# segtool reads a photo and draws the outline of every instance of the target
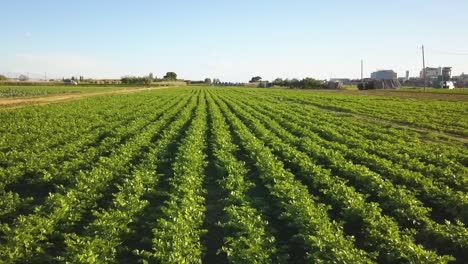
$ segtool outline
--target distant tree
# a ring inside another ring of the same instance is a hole
[[[128,76],[123,76],[125,77],[121,77],[121,83],[127,85],[144,85],[148,86],[151,85],[152,81],[149,76],[142,77]]]
[[[300,81],[296,78],[294,78],[290,80],[288,84],[289,87],[292,88],[300,88]]]
[[[214,78],[213,80],[213,84],[217,85],[218,83],[219,85],[220,81],[218,78]]]
[[[8,79],[6,76],[2,75],[0,75],[0,81],[7,81]]]
[[[168,80],[173,81],[177,80],[177,74],[174,72],[167,72],[165,76],[163,78],[164,80]]]
[[[271,84],[267,81],[261,81],[263,82],[259,82],[258,87],[260,88],[264,88],[271,87]]]
[[[275,79],[273,83],[273,85],[283,86],[295,89],[318,89],[323,88],[323,83],[322,81],[307,77],[301,80],[295,78],[290,80],[288,79],[283,80],[280,78]]]
[[[303,89],[318,89],[323,88],[323,84],[321,81],[311,78],[305,78],[301,81],[301,85]]]
[[[252,77],[250,81],[250,83],[257,82],[261,81],[262,77],[258,76],[254,76],[256,77]]]
[[[21,81],[28,81],[29,79],[29,77],[25,75],[21,75],[17,78]]]
[[[148,77],[152,82],[154,79],[153,73],[150,73]]]
[[[282,86],[283,86],[283,79],[281,78],[277,78],[273,81],[273,85]]]
[[[125,77],[121,77],[121,83],[124,84],[129,84],[129,81],[130,77],[128,76],[123,76]]]
[[[209,78],[205,78],[204,83],[207,85],[211,85],[212,84],[212,80]]]
[[[75,81],[75,77],[73,75],[71,78],[72,81]]]
[[[143,84],[147,86],[151,86],[152,80],[152,78],[150,77],[145,77],[147,78],[143,78]]]

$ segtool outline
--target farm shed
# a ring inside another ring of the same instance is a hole
[[[397,80],[369,80],[362,83],[358,84],[358,88],[359,90],[378,89],[396,89],[401,88],[401,83]]]
[[[329,81],[326,85],[326,89],[343,89],[344,87],[343,88],[343,83],[339,81]]]

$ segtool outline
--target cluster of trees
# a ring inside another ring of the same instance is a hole
[[[19,81],[28,81],[29,79],[29,77],[25,75],[20,75],[18,78]]]
[[[220,82],[220,80],[216,78],[213,79],[213,80],[209,78],[205,78],[204,83],[206,85],[218,85]]]
[[[272,84],[276,86],[281,86],[288,87],[294,89],[319,89],[323,88],[323,84],[324,85],[322,81],[307,77],[301,80],[297,79],[286,79],[278,78],[273,81]]]
[[[253,76],[249,82],[250,83],[259,83],[259,87],[264,87],[264,88],[273,86],[277,86],[288,87],[292,89],[320,89],[324,87],[324,83],[322,81],[311,78],[308,77],[301,80],[297,79],[286,79],[278,78],[273,81],[273,82],[264,81],[263,82],[262,77],[258,76]]]
[[[121,78],[121,80],[122,84],[131,85],[150,85],[152,82],[152,80],[149,76],[143,77],[129,76],[125,76]]]
[[[244,83],[240,83],[228,82],[218,82],[214,84],[217,86],[244,86]]]
[[[145,85],[150,86],[153,81],[158,80],[153,74],[154,73],[151,73],[147,76],[140,77],[136,76],[125,76],[121,78],[121,80],[122,84],[133,85]],[[167,81],[176,81],[177,79],[177,74],[174,72],[167,72],[165,76],[164,76],[162,80]]]
[[[0,75],[0,81],[7,81],[8,79],[9,78],[3,75]]]
[[[170,81],[176,81],[177,79],[177,74],[174,72],[167,72],[165,76],[164,75],[163,80]]]
[[[254,76],[256,77],[252,77],[250,81],[249,80],[250,83],[259,82],[262,80],[262,77],[258,76]]]

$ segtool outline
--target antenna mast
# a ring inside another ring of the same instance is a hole
[[[422,52],[423,68],[423,76],[424,88],[424,92],[426,92],[426,73],[425,60],[425,56],[424,45],[422,45]]]
[[[363,61],[361,58],[361,81],[362,87],[364,90],[364,86],[363,71]]]

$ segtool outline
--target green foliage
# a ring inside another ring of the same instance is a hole
[[[436,253],[425,250],[413,242],[411,237],[398,230],[398,224],[391,219],[382,215],[379,207],[373,203],[366,203],[365,198],[351,187],[346,186],[344,181],[338,178],[331,178],[326,170],[322,170],[307,155],[282,142],[265,128],[237,105],[230,105],[235,111],[242,114],[245,122],[251,125],[254,130],[281,156],[290,162],[302,175],[306,175],[308,180],[312,186],[322,192],[328,202],[334,206],[340,207],[343,211],[343,219],[355,224],[360,223],[358,228],[364,232],[362,234],[365,238],[368,249],[378,254],[379,258],[389,262],[398,261],[419,262],[423,260],[433,263],[447,262],[451,257],[439,257]],[[311,147],[304,153],[313,153],[317,151],[317,147]],[[291,134],[285,142],[290,143],[294,143],[294,138]],[[278,124],[277,128],[279,131],[284,130]],[[407,212],[407,218],[410,214],[416,212]],[[422,210],[423,216],[427,211]],[[283,131],[284,135],[289,132]],[[399,204],[400,211],[402,205]],[[271,121],[266,123],[270,125]],[[336,164],[340,164],[339,160]],[[413,207],[417,208],[417,204]],[[414,197],[411,198],[415,201]]]
[[[63,103],[3,110],[0,117],[0,260],[6,263],[134,263],[201,263],[207,255],[214,254],[227,263],[286,263],[293,260],[292,252],[303,251],[301,263],[446,263],[454,259],[462,263],[468,248],[467,210],[468,150],[458,141],[453,141],[388,124],[382,125],[382,120],[401,122],[411,120],[420,130],[430,123],[444,131],[464,132],[465,124],[463,103],[365,96],[361,97],[331,93],[268,89],[193,87],[148,91],[126,95],[102,96]],[[216,178],[220,199],[216,201],[216,231],[207,223],[213,201],[205,198],[212,189],[206,185],[206,173]],[[220,236],[217,245],[206,244],[213,241],[210,236]],[[425,108],[426,114],[418,113],[418,107]],[[440,107],[446,108],[450,113],[441,113]]]
[[[125,76],[121,78],[121,80],[122,84],[129,85],[144,85],[148,86],[151,85],[152,81],[152,78],[149,76],[143,77]]]
[[[206,106],[203,100],[199,100],[193,121],[178,149],[178,153],[172,166],[173,176],[169,182],[170,186],[169,198],[163,206],[162,211],[164,216],[158,220],[153,231],[153,251],[149,253],[147,252],[142,253],[142,256],[151,262],[166,263],[201,263],[202,252],[203,248],[200,242],[200,237],[206,232],[202,227],[205,208],[204,203],[203,174],[206,164],[204,150],[205,146],[206,120]]]
[[[288,87],[294,89],[320,89],[324,88],[324,85],[322,81],[317,80],[308,77],[301,80],[295,79],[290,79],[292,80],[278,78],[274,80],[273,85],[280,86]]]
[[[252,205],[247,193],[252,188],[254,184],[247,179],[247,170],[243,162],[238,161],[235,157],[236,145],[233,144],[229,129],[219,109],[211,97],[208,98],[212,123],[212,131],[214,139],[213,145],[214,155],[216,159],[216,164],[221,177],[220,184],[223,189],[228,195],[225,200],[224,210],[225,216],[223,220],[220,224],[226,231],[226,236],[224,239],[224,244],[221,249],[227,256],[230,263],[269,263],[273,262],[273,256],[276,252],[276,248],[274,244],[275,238],[267,232],[267,228],[268,222],[262,218],[261,214]]]
[[[283,163],[275,159],[272,152],[264,146],[263,142],[253,136],[246,126],[232,113],[227,111],[228,107],[223,102],[221,105],[223,112],[234,128],[237,134],[244,143],[244,147],[248,152],[249,157],[253,159],[262,179],[276,201],[283,210],[281,217],[285,218],[299,230],[299,238],[303,240],[305,244],[309,261],[313,261],[325,263],[332,261],[336,263],[347,263],[351,262],[366,263],[371,263],[370,257],[367,253],[357,249],[353,245],[353,239],[350,237],[345,237],[342,232],[342,227],[328,218],[327,209],[325,205],[316,203],[310,196],[306,187],[296,180],[293,174],[289,172],[283,167]]]
[[[165,80],[172,81],[176,81],[177,79],[177,74],[174,72],[167,72],[165,76],[162,78]]]
[[[0,98],[21,97],[38,97],[54,95],[65,94],[88,93],[99,92],[112,91],[116,90],[123,89],[123,87],[119,87],[95,86],[85,86],[79,85],[79,86],[47,85],[37,85],[19,86],[16,84],[14,85],[0,86]]]
[[[254,78],[253,76],[249,82],[253,83],[254,82],[258,82],[262,80],[262,77],[258,76],[255,76]]]

